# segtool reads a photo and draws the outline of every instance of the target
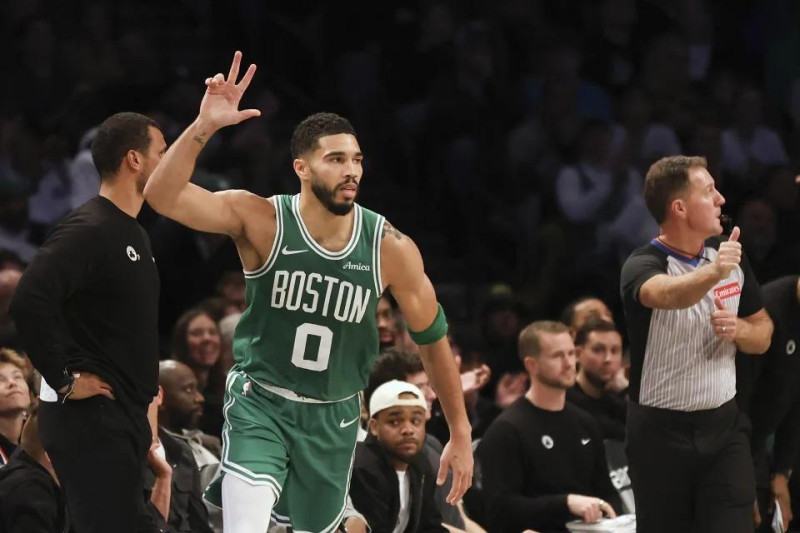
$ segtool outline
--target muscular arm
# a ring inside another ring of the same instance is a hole
[[[410,329],[416,332],[424,331],[433,323],[438,311],[436,296],[433,286],[424,272],[422,259],[416,246],[412,240],[398,231],[387,222],[384,226],[381,263],[385,266],[385,273],[383,277],[396,301]],[[459,373],[446,336],[431,344],[420,346],[420,353],[427,373],[440,401],[452,433],[469,434],[471,429],[466,415]]]
[[[219,129],[259,115],[259,111],[252,109],[238,110],[239,103],[256,70],[255,65],[250,65],[240,83],[236,83],[239,72],[241,53],[236,51],[227,79],[221,73],[206,80],[207,89],[200,106],[198,117],[183,133],[165,155],[149,179],[144,191],[145,198],[156,211],[196,230],[230,235],[235,238],[242,236],[244,231],[240,205],[248,194],[241,191],[232,191],[213,193],[189,183],[198,155],[210,137]]]
[[[752,354],[763,354],[769,348],[773,331],[773,322],[764,308],[753,314],[743,318],[737,318],[735,343],[738,350],[745,353]]]
[[[200,231],[225,234],[235,238],[243,235],[243,223],[234,206],[246,194],[242,191],[225,191],[213,193],[189,182],[194,170],[197,158],[205,143],[216,131],[199,117],[182,134],[166,153],[145,186],[144,195],[149,204],[159,213],[191,228]]]
[[[436,482],[440,484],[445,480],[447,461],[455,459],[453,488],[447,502],[454,503],[464,493],[471,483],[472,468],[471,439],[471,429],[466,413],[459,373],[447,339],[443,337],[432,344],[420,346],[421,358],[432,385],[438,396],[450,429],[451,441],[442,456],[442,467]],[[410,329],[416,332],[424,331],[433,323],[438,311],[436,296],[432,285],[424,270],[422,258],[414,242],[386,222],[383,231],[381,250],[381,263],[384,269],[382,277],[395,299]]]

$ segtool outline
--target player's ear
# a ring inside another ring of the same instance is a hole
[[[295,172],[301,181],[308,181],[310,178],[310,172],[309,165],[307,160],[302,158],[298,158],[293,160],[293,168]]]
[[[369,421],[369,430],[370,434],[374,437],[377,437],[378,433],[377,426],[378,428],[378,423],[376,419],[374,418],[370,418]]]

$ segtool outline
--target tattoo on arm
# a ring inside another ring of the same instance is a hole
[[[381,238],[385,238],[388,234],[394,236],[397,240],[401,240],[405,236],[398,230],[391,225],[388,221],[384,221],[383,229]]]
[[[207,142],[205,138],[207,134],[205,133],[201,133],[199,134],[194,136],[193,139],[196,142],[201,145],[203,145]]]

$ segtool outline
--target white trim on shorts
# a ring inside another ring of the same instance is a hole
[[[272,476],[268,474],[257,474],[237,464],[230,460],[228,454],[230,449],[228,433],[231,427],[227,417],[227,412],[235,403],[236,398],[230,389],[236,377],[240,375],[247,377],[243,372],[230,372],[227,378],[226,389],[230,396],[223,408],[223,413],[225,420],[222,431],[223,451],[223,456],[220,465],[221,470],[227,474],[232,475],[252,485],[262,485],[269,486],[272,490],[275,496],[276,503],[280,497],[282,490],[281,484]]]
[[[264,389],[286,399],[296,402],[318,404],[328,404],[342,402],[350,399],[359,393],[355,393],[345,398],[334,400],[321,400],[300,395],[291,390],[258,381],[250,377],[247,378],[252,381]]]

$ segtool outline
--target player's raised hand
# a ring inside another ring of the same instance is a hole
[[[714,264],[718,271],[721,279],[725,278],[740,264],[741,260],[742,249],[741,245],[738,241],[740,234],[740,228],[737,226],[734,227],[728,240],[720,243],[716,260]]]
[[[250,65],[239,83],[237,83],[242,55],[240,51],[236,51],[227,78],[221,72],[205,80],[207,88],[200,107],[199,118],[214,130],[238,123],[253,117],[260,116],[260,111],[256,109],[238,110],[239,104],[256,71],[256,64]]]

